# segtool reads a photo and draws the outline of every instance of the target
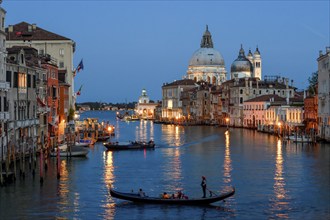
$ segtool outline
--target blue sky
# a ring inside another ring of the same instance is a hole
[[[180,79],[186,74],[189,61],[192,55],[200,46],[201,39],[207,24],[212,35],[214,46],[224,57],[226,69],[230,73],[230,65],[237,58],[241,43],[246,53],[250,48],[253,52],[258,44],[263,64],[263,75],[279,75],[294,80],[294,85],[300,89],[306,88],[308,79],[317,69],[317,59],[319,51],[330,45],[329,1],[170,1],[67,1],[63,0],[53,1],[3,0],[2,7],[7,11],[6,20],[6,26],[25,21],[29,23],[35,23],[42,28],[69,38],[75,41],[77,45],[74,61],[75,67],[83,57],[84,63],[84,70],[78,73],[75,79],[75,89],[83,85],[81,96],[78,97],[77,102],[97,101],[118,103],[137,101],[144,87],[152,100],[161,100],[161,86],[165,83]]]

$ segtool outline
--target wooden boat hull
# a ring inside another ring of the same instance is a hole
[[[88,153],[88,151],[78,151],[74,152],[71,152],[71,154],[68,152],[60,152],[60,157],[86,157],[86,156]],[[57,156],[57,152],[51,152],[50,155],[51,157],[55,157]]]
[[[107,142],[102,144],[109,150],[130,150],[147,149],[154,149],[155,145],[154,143],[130,143],[124,144],[112,142]]]
[[[299,143],[311,143],[312,141],[313,140],[309,137],[301,137],[289,136],[288,140],[289,139],[291,141]]]
[[[111,188],[110,187],[110,192],[111,196],[116,198],[130,201],[139,203],[156,204],[177,205],[205,205],[219,201],[223,200],[234,195],[235,193],[235,187],[230,190],[217,196],[215,196],[204,198],[182,199],[165,199],[154,197],[141,197],[136,193],[137,194],[131,193],[124,193],[116,191]]]
[[[70,151],[69,153],[67,148],[65,149],[61,149],[60,147],[60,153],[59,151],[60,157],[85,157],[89,152],[89,150],[85,148],[81,147],[73,146],[71,149],[71,154]],[[50,153],[51,158],[52,157],[57,157],[57,149],[53,149],[55,150]]]

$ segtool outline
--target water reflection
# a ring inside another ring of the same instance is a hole
[[[232,181],[231,177],[232,165],[231,165],[232,163],[230,155],[230,132],[227,130],[225,133],[225,146],[224,169],[223,181],[227,186]]]
[[[170,188],[172,188],[170,189],[176,191],[178,190],[182,190],[181,183],[182,185],[182,165],[180,155],[181,157],[180,149],[178,148],[168,148],[164,150],[165,155],[167,159],[165,160],[167,161],[164,165],[164,182],[169,185],[166,186]]]
[[[285,188],[286,184],[284,176],[284,170],[283,166],[284,162],[283,154],[282,153],[283,149],[282,141],[279,139],[277,142],[276,156],[275,165],[274,186],[273,185],[274,192],[274,196],[275,196],[272,202],[272,206],[271,209],[274,213],[276,217],[284,218],[288,218],[289,217],[287,213],[289,205],[288,202],[288,197],[287,192]]]
[[[111,151],[105,151],[103,152],[104,170],[104,181],[107,192],[109,192],[111,186],[114,181],[114,173],[113,156],[113,152]],[[104,206],[104,210],[105,212],[104,216],[108,217],[106,218],[109,219],[114,219],[115,211],[115,204],[112,198],[109,194],[107,194],[106,199]]]
[[[161,127],[162,133],[162,138],[164,142],[171,146],[177,146],[175,147],[181,146],[185,143],[184,136],[185,132],[184,127],[171,125],[164,125]]]
[[[59,206],[59,211],[62,213],[64,213],[68,211],[67,209],[69,202],[68,195],[69,197],[69,190],[68,183],[69,177],[68,179],[67,161],[65,160],[61,160],[60,169],[61,169],[60,176],[61,176],[60,179],[58,186],[58,190],[59,200],[58,204]]]

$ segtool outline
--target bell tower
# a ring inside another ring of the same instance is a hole
[[[259,52],[258,45],[255,52],[254,51],[253,62],[253,77],[256,77],[260,79],[261,81],[262,73],[262,60],[260,54],[260,50]]]

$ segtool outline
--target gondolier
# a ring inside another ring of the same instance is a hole
[[[206,177],[204,176],[202,176],[202,180],[201,185],[203,192],[203,198],[207,197],[206,196],[206,188],[207,186],[206,181]]]

